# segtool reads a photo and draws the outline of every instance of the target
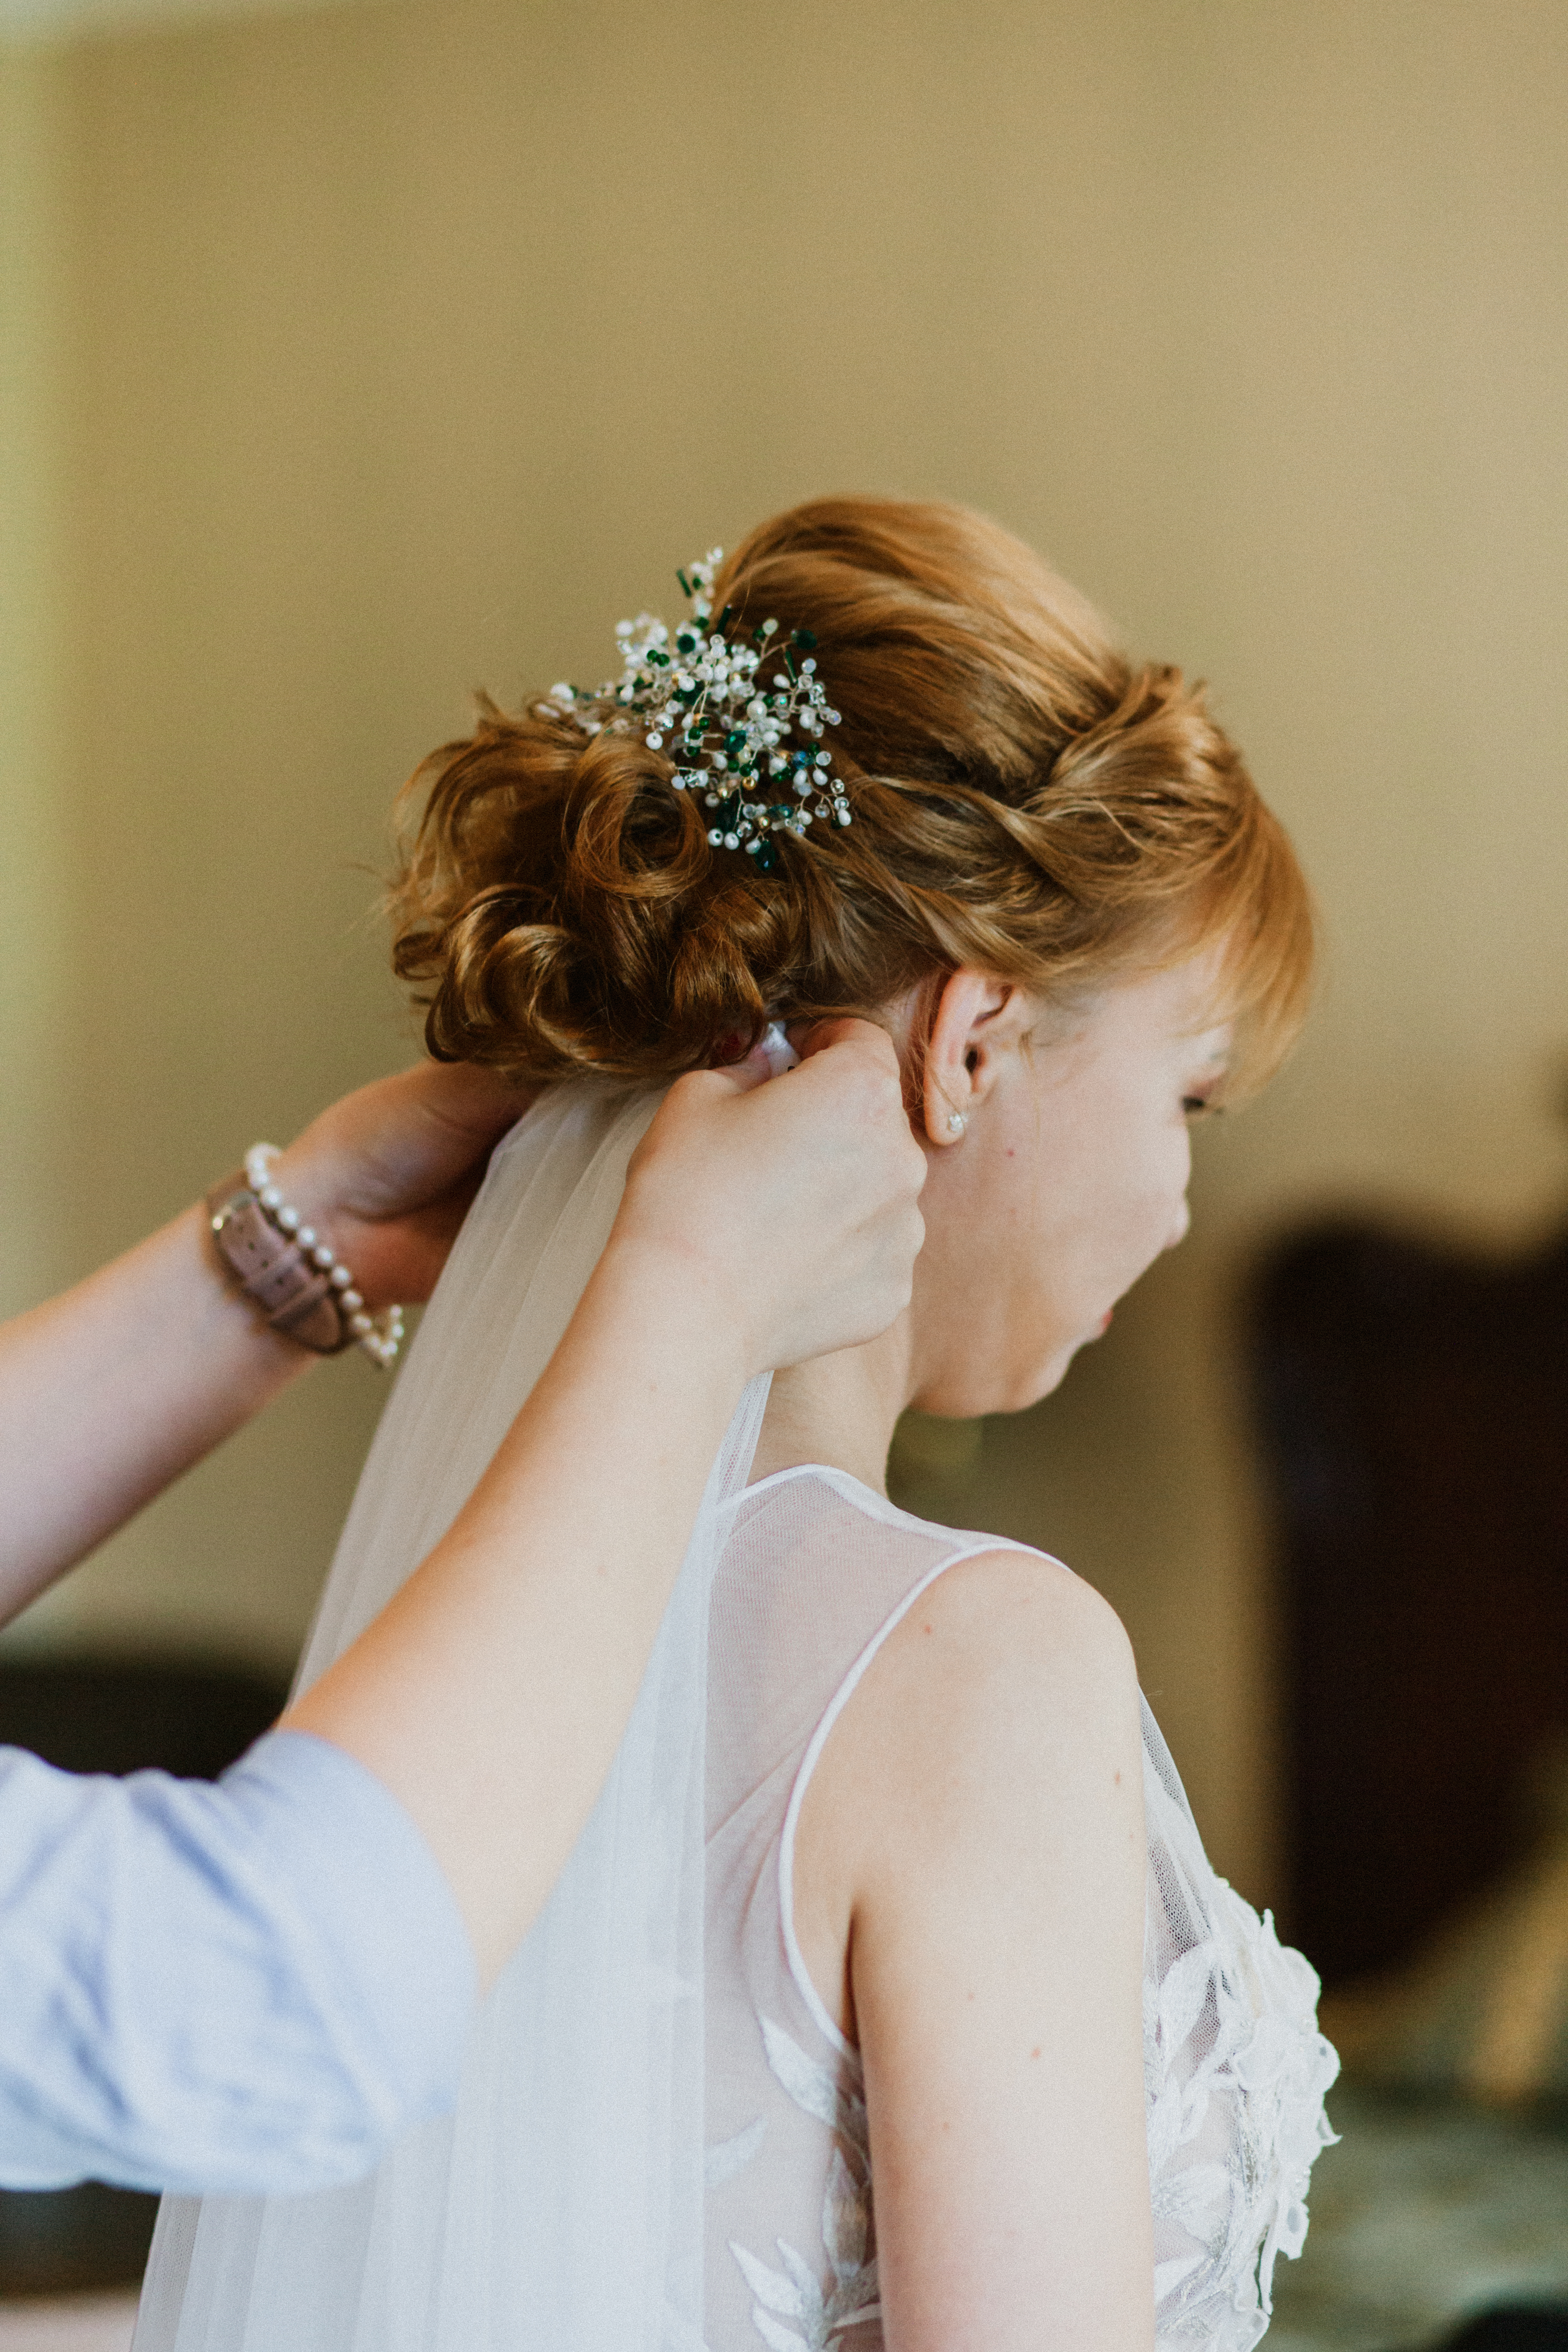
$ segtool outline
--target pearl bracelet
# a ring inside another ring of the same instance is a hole
[[[278,1147],[258,1142],[245,1153],[245,1180],[270,1223],[301,1252],[316,1268],[328,1276],[341,1320],[361,1348],[383,1370],[390,1368],[398,1354],[404,1334],[403,1309],[395,1304],[377,1318],[372,1318],[347,1266],[302,1219],[300,1212],[288,1203],[279,1187],[271,1181],[271,1163],[279,1156]]]

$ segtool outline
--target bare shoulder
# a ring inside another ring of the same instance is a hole
[[[859,1738],[863,1796],[884,1840],[909,1827],[933,1860],[945,1827],[972,1853],[990,1830],[1002,1844],[1011,1840],[1020,1810],[1037,1821],[1059,1803],[1080,1802],[1093,1783],[1119,1784],[1136,1759],[1139,1742],[1137,1679],[1131,1644],[1118,1616],[1100,1595],[1060,1563],[1037,1555],[1000,1549],[953,1564],[921,1594],[893,1632],[867,1679]]]
[[[1142,1853],[1142,1752],[1137,1678],[1131,1644],[1116,1613],[1099,1593],[1056,1560],[1002,1548],[952,1564],[917,1598],[878,1652],[827,1741],[802,1813],[797,1885],[805,1931],[831,1979],[830,1950],[869,1902],[885,1913],[946,1903],[1011,1904],[1025,1883],[1043,1892],[1113,1851]]]
[[[1150,2343],[1152,2270],[1142,2054],[1142,1993],[1146,1873],[1138,1691],[1131,1648],[1115,1613],[1093,1590],[1054,1561],[999,1548],[952,1565],[920,1593],[873,1658],[828,1740],[799,1820],[807,1852],[803,1957],[862,2053],[877,2193],[878,2239],[889,2336],[914,2348],[978,2342],[976,2312],[987,2344],[1131,2347]]]
[[[1002,1547],[952,1563],[918,1597],[884,1645],[892,1669],[918,1675],[932,1674],[963,1703],[969,1675],[979,1675],[994,1688],[1016,1685],[1037,1697],[1089,1685],[1104,1694],[1136,1683],[1131,1648],[1119,1617],[1103,1597],[1062,1563],[1044,1555]]]

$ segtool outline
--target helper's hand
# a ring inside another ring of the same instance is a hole
[[[351,1269],[372,1311],[395,1302],[414,1304],[428,1298],[497,1141],[527,1108],[534,1094],[474,1066],[427,1063],[358,1090],[323,1111],[275,1163],[274,1181]]]
[[[671,1253],[690,1266],[694,1314],[718,1311],[732,1318],[750,1372],[775,1369],[875,1338],[908,1306],[923,1226],[917,1203],[928,1163],[910,1128],[894,1047],[885,1032],[861,1020],[821,1024],[799,1042],[801,1066],[764,1084],[760,1062],[688,1076],[676,1082],[633,1159],[616,1238]]]
[[[199,1203],[83,1284],[0,1328],[0,1622],[239,1426],[315,1359],[267,1327],[218,1265],[205,1205]],[[283,1192],[346,1262],[372,1307],[427,1297],[495,1143],[526,1106],[527,1097],[478,1069],[426,1065],[351,1095],[323,1113],[275,1164]]]
[[[501,1966],[544,1903],[595,1801],[630,1714],[710,1469],[745,1380],[758,1370],[872,1338],[906,1305],[922,1226],[916,1204],[926,1160],[910,1131],[890,1040],[867,1024],[837,1022],[808,1039],[803,1066],[764,1084],[754,1068],[689,1075],[671,1088],[635,1155],[611,1239],[555,1351],[463,1510],[387,1608],[284,1717],[353,1753],[406,1808],[449,1878],[487,1979]]]

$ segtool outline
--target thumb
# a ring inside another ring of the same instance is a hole
[[[772,1074],[766,1062],[758,1050],[738,1062],[723,1065],[698,1074],[706,1080],[719,1082],[731,1095],[742,1095],[766,1081]]]
[[[489,1066],[466,1063],[443,1064],[427,1059],[403,1075],[410,1097],[433,1120],[471,1139],[476,1150],[487,1148],[500,1138],[531,1105],[539,1090]]]

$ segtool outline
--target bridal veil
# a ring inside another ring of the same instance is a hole
[[[703,2104],[703,1799],[707,1624],[716,1506],[745,1482],[765,1402],[766,1380],[749,1389],[728,1432],[629,1725],[599,1802],[547,1907],[479,2011],[453,2115],[411,2129],[367,2180],[308,2197],[164,2200],[148,2270],[133,2352],[701,2352]],[[501,1144],[459,1237],[376,1435],[332,1567],[300,1679],[309,1682],[363,1630],[452,1521],[552,1351],[611,1229],[630,1155],[658,1107],[658,1093],[577,1083],[551,1089]]]

